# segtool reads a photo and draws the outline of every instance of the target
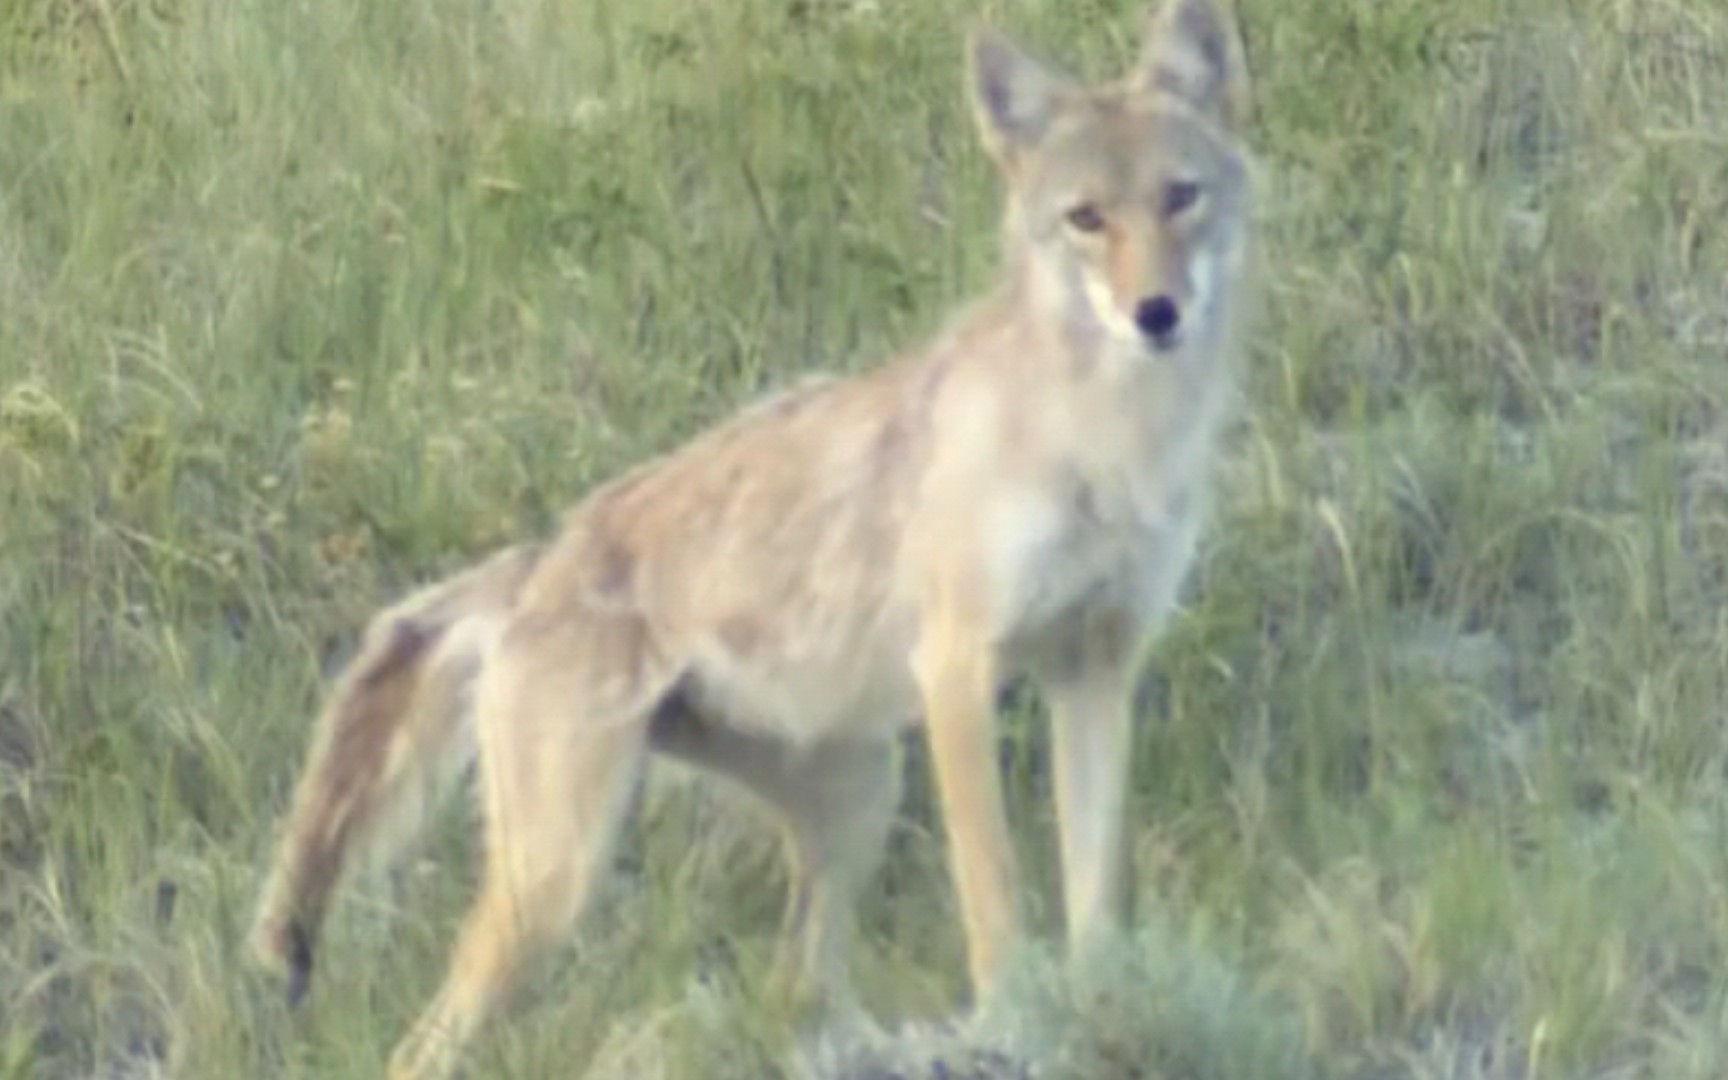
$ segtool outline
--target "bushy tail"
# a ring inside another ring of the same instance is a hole
[[[538,558],[535,550],[516,546],[450,579],[429,587],[379,614],[368,628],[361,649],[334,686],[318,723],[291,813],[286,820],[252,931],[252,949],[267,964],[287,973],[289,1002],[297,1003],[307,991],[320,924],[343,869],[358,855],[387,858],[408,840],[440,792],[474,760],[475,742],[467,717],[468,691],[483,662],[484,644],[516,604],[518,593]]]

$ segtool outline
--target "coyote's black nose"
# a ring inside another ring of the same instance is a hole
[[[1165,344],[1177,328],[1180,321],[1180,311],[1175,301],[1168,296],[1160,295],[1140,301],[1135,311],[1134,320],[1141,332],[1159,344]]]

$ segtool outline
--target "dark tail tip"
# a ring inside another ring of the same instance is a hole
[[[297,1008],[304,1000],[309,990],[311,976],[314,964],[314,952],[312,940],[303,922],[296,920],[289,925],[288,979],[286,993],[287,1003],[290,1008]]]

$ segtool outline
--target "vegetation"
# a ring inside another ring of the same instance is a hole
[[[889,864],[864,906],[859,981],[897,1040],[849,1049],[803,1037],[759,994],[781,900],[773,837],[706,789],[656,784],[600,904],[472,1061],[473,1076],[956,1076],[1433,1078],[1722,1077],[1728,1065],[1728,11],[1713,0],[1241,0],[1259,102],[1264,298],[1218,508],[1189,604],[1149,667],[1133,809],[1139,935],[1106,965],[1065,976],[1035,957],[1006,1013],[952,1028],[962,945],[920,759]],[[0,1077],[369,1077],[436,984],[471,876],[459,813],[412,866],[352,891],[302,1014],[242,960],[241,944],[272,829],[295,777],[320,689],[373,607],[509,538],[541,532],[586,487],[802,371],[867,367],[929,331],[991,272],[997,194],[960,96],[960,31],[979,6],[948,0],[347,0],[6,0],[0,4]],[[1130,0],[1000,1],[988,16],[1091,74],[1112,71],[1139,35]],[[1044,733],[1030,702],[1006,726],[1010,790],[1045,940],[1056,925]]]

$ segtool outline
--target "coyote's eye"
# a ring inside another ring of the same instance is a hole
[[[1166,217],[1174,217],[1193,207],[1199,200],[1201,193],[1200,185],[1191,181],[1173,181],[1166,185],[1163,197],[1163,211]]]
[[[1097,233],[1105,227],[1104,218],[1096,206],[1090,203],[1081,203],[1070,209],[1065,216],[1066,223],[1076,231],[1083,233]]]

